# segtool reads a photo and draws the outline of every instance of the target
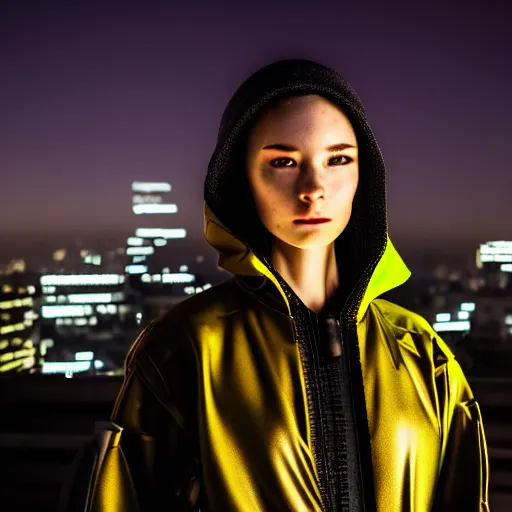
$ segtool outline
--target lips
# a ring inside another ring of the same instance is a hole
[[[293,223],[300,224],[320,224],[328,222],[332,219],[324,218],[309,218],[307,219],[296,219]]]

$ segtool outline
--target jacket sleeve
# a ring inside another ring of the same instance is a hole
[[[435,496],[433,511],[438,512],[489,512],[488,491],[488,481],[489,475],[487,446],[479,404],[476,400],[457,360],[452,356],[447,363],[448,408],[445,412],[447,419],[447,427],[445,432],[446,442],[443,453]]]
[[[195,396],[192,385],[189,362],[177,345],[162,344],[160,329],[151,324],[141,334],[128,354],[125,367],[125,377],[110,420],[122,428],[119,443],[120,450],[137,502],[135,509],[143,512],[157,510],[161,507],[171,511],[193,510],[198,491],[198,463],[188,429],[185,409],[192,404]],[[110,512],[127,508],[119,507],[128,494],[119,497],[113,496],[122,485],[105,486],[100,483],[97,487],[93,510],[97,512]],[[111,474],[102,476],[103,480],[116,481]],[[134,504],[130,502],[130,511]]]

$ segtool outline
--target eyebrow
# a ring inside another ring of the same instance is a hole
[[[262,148],[262,150],[280,150],[289,152],[300,151],[293,146],[284,144],[271,144],[273,145],[268,145]],[[329,146],[326,149],[331,152],[340,151],[348,148],[352,148],[356,149],[356,146],[346,143],[341,143]]]

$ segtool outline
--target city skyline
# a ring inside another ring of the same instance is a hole
[[[24,247],[42,250],[41,241],[66,240],[72,235],[89,240],[112,237],[122,239],[131,229],[130,183],[138,180],[171,182],[180,198],[180,211],[175,221],[188,230],[190,243],[208,252],[202,233],[203,178],[215,143],[219,121],[228,99],[249,74],[270,61],[288,57],[305,57],[319,60],[345,74],[362,99],[386,162],[390,238],[408,254],[425,250],[463,253],[488,240],[512,239],[511,173],[506,138],[512,107],[508,92],[512,85],[512,76],[507,58],[512,48],[512,37],[506,27],[508,4],[493,1],[492,8],[473,2],[436,9],[436,2],[412,8],[405,1],[383,6],[351,5],[349,11],[332,2],[311,7],[298,5],[290,12],[285,5],[232,6],[227,17],[206,7],[196,16],[193,9],[127,5],[122,10],[79,3],[69,6],[36,6],[28,11],[11,2],[1,17],[10,21],[1,38],[8,78],[3,81],[0,107],[6,114],[0,122],[0,166],[4,193],[0,205],[0,261],[21,255]]]

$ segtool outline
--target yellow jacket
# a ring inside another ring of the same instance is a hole
[[[205,511],[322,511],[322,506],[312,448],[306,392],[298,346],[293,337],[290,318],[230,280],[177,305],[143,332],[128,357],[126,379],[112,419],[124,429],[121,440],[144,510],[159,510],[154,500],[169,504],[179,494],[183,502],[168,510],[187,510],[185,503],[195,500],[199,480],[206,501]],[[479,407],[452,352],[422,317],[377,296],[406,280],[410,274],[389,240],[386,250],[373,275],[357,314],[357,333],[370,439],[376,511],[487,511],[488,466],[485,437]],[[279,291],[280,287],[253,254],[243,249],[207,210],[209,239],[233,250],[223,261],[224,267],[255,275],[264,274]],[[115,510],[104,505],[107,501],[121,503],[115,480],[96,496],[97,510]]]
[[[127,356],[125,381],[111,419],[123,429],[100,472],[93,498],[93,510],[197,510],[223,512],[337,511],[420,512],[435,511],[488,512],[488,462],[485,437],[479,406],[453,353],[423,317],[378,297],[405,282],[411,274],[390,241],[387,230],[383,161],[357,96],[337,73],[310,61],[301,60],[275,64],[256,79],[243,85],[229,105],[221,124],[218,146],[211,160],[205,188],[205,238],[220,253],[219,265],[236,276],[182,302],[145,328]],[[360,183],[349,226],[336,242],[337,255],[349,281],[343,313],[318,318],[300,302],[269,264],[255,236],[250,214],[232,215],[244,207],[228,193],[233,185],[237,137],[266,97],[300,88],[316,90],[342,105],[353,124],[361,150]]]

